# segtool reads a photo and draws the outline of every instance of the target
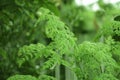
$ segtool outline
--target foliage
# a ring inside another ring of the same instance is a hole
[[[38,79],[41,80],[57,80],[55,78],[47,75],[42,75],[41,77],[40,75]]]
[[[20,69],[19,70],[16,63],[16,59],[17,53],[20,47],[24,46],[22,45],[27,45],[31,43],[37,44],[35,43],[41,42],[46,45],[47,44],[49,43],[49,40],[44,33],[44,31],[41,26],[41,24],[37,25],[40,27],[36,27],[34,26],[36,23],[38,18],[37,15],[37,10],[42,6],[43,6],[50,9],[51,10],[57,15],[58,12],[56,7],[54,7],[53,3],[50,2],[46,0],[35,0],[31,1],[31,0],[29,2],[25,1],[13,0],[9,1],[5,0],[1,0],[0,3],[0,38],[0,57],[4,57],[1,59],[0,68],[0,76],[2,80],[6,79],[8,77],[13,74],[20,73],[25,73],[23,74],[31,73],[32,75],[36,75],[36,71],[35,68],[33,69],[34,66],[28,63],[26,64],[28,65],[24,65],[25,70],[23,72],[22,68]],[[27,67],[29,64],[29,70]]]
[[[95,80],[119,80],[117,79],[113,76],[108,74],[101,74],[103,75],[99,75],[101,76],[94,79]]]
[[[81,44],[78,47],[78,51],[75,56],[76,66],[79,66],[77,67],[81,69],[75,71],[78,71],[76,72],[78,76],[78,79],[81,80],[94,80],[94,78],[99,76],[100,75],[105,74],[109,74],[113,76],[114,76],[115,73],[116,75],[115,69],[119,69],[116,62],[115,61],[112,57],[112,54],[110,52],[111,49],[110,48],[108,45],[101,43],[97,43],[85,42]],[[103,76],[106,77],[107,79],[107,76]],[[94,65],[89,65],[92,64]]]
[[[16,75],[14,76],[13,76],[7,79],[8,80],[38,80],[36,78],[29,75]]]
[[[5,0],[1,0],[0,3],[0,59],[1,63],[0,64],[0,79],[3,80],[61,80],[120,80],[120,51],[120,24],[119,7],[116,8],[113,4],[106,4],[101,0],[97,2],[101,10],[96,11],[92,11],[91,8],[92,5],[89,6],[89,8],[84,6],[76,6],[72,0],[68,1],[64,0],[52,0],[54,1],[46,0],[33,0],[25,1],[13,0],[9,1]]]

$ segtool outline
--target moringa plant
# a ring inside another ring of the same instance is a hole
[[[37,13],[38,13],[39,18],[35,25],[36,26],[39,24],[37,23],[42,23],[43,25],[42,27],[44,28],[46,36],[51,39],[50,43],[47,45],[45,45],[41,43],[26,45],[20,48],[18,52],[17,62],[20,68],[26,61],[27,61],[33,65],[38,66],[37,70],[39,73],[40,77],[43,75],[46,75],[45,80],[48,80],[55,79],[59,80],[59,77],[50,76],[47,72],[46,70],[53,70],[59,65],[63,65],[68,68],[76,75],[77,79],[78,80],[107,80],[105,79],[112,80],[118,80],[117,77],[119,74],[119,66],[116,61],[113,57],[113,54],[111,50],[113,50],[114,47],[112,45],[112,37],[109,37],[105,39],[105,42],[87,42],[89,41],[84,42],[81,44],[77,44],[74,35],[62,21],[49,10],[45,8],[40,8]],[[45,60],[41,61],[39,61],[39,66],[36,62],[41,59],[39,58],[45,58]],[[15,80],[13,79],[17,77],[15,76],[14,76],[9,80]],[[117,34],[115,33],[119,34],[119,32],[114,32],[110,34]],[[69,58],[65,59],[66,55]],[[28,77],[24,75],[23,77],[27,77],[26,78]],[[42,80],[42,78],[40,78],[38,79]],[[105,30],[104,28],[103,32]],[[103,35],[105,34],[103,33],[102,33]],[[112,29],[113,30],[114,26]],[[20,74],[18,77],[19,78]],[[51,77],[46,77],[49,76]]]
[[[94,12],[83,6],[77,7],[71,1],[69,2],[64,0],[65,4],[60,0],[48,1],[50,0],[35,0],[27,2],[28,1],[10,0],[12,1],[1,0],[0,7],[0,46],[0,79],[3,80],[61,80],[119,80],[120,78],[120,51],[120,24],[119,9],[110,4],[105,4],[99,1],[98,3],[101,9],[97,12]],[[89,40],[87,36],[87,38],[83,39],[82,35],[89,36]],[[60,2],[59,6],[56,4]],[[57,5],[58,9],[54,6]]]

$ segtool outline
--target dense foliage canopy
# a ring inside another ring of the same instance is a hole
[[[100,9],[96,11],[92,11],[92,4],[88,6],[77,6],[74,2],[74,0],[17,0],[0,0],[0,80],[120,80],[120,3],[116,3],[115,5],[110,3],[106,4],[102,0],[98,0],[97,4],[99,5]]]

